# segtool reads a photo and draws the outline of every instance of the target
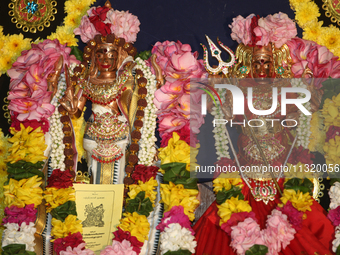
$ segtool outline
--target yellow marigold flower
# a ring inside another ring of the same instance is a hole
[[[13,34],[8,37],[8,41],[6,45],[8,49],[12,52],[18,52],[20,50],[19,54],[20,52],[21,54],[21,45],[24,39],[24,36],[21,34]]]
[[[223,178],[220,174],[219,178],[217,178],[213,181],[214,191],[216,194],[218,191],[222,191],[223,187],[226,191],[227,190],[231,189],[232,185],[234,186],[243,187],[242,180],[241,178]]]
[[[131,213],[124,213],[120,225],[118,225],[122,230],[130,232],[132,236],[135,236],[139,241],[144,243],[145,240],[148,240],[148,236],[150,228],[150,225],[145,215],[140,215],[136,212]]]
[[[59,27],[55,30],[57,31],[46,38],[51,40],[58,39],[61,44],[67,44],[67,46],[77,46],[78,39],[77,39],[73,33],[73,27],[69,27],[63,26],[65,27]]]
[[[65,2],[65,12],[70,13],[76,12],[81,14],[78,14],[82,17],[86,12],[89,8],[91,4],[92,4],[97,0],[84,0],[80,1],[76,0],[70,0]]]
[[[295,190],[291,189],[285,189],[282,197],[280,198],[284,205],[285,203],[286,205],[287,201],[291,201],[292,204],[297,210],[305,212],[306,210],[311,211],[311,209],[310,207],[313,203],[313,199],[308,192],[304,193],[303,193],[300,191],[296,192]]]
[[[8,157],[9,153],[9,149],[11,146],[11,145],[8,141],[9,136],[4,136],[4,132],[3,134],[1,127],[0,129],[0,165],[6,164],[5,163],[5,159]]]
[[[161,148],[159,150],[159,157],[161,160],[161,164],[172,163],[170,162],[186,163],[186,170],[190,171],[190,163],[195,163],[196,161],[196,157],[198,153],[199,144],[198,143],[196,148],[194,148],[188,145],[185,141],[181,140],[180,141],[180,136],[175,132],[173,132],[173,138],[169,139],[167,147]]]
[[[303,39],[314,41],[316,41],[320,39],[322,29],[323,21],[318,21],[317,19],[313,19],[305,28],[303,34]]]
[[[47,212],[51,212],[51,210],[67,202],[68,201],[75,201],[75,190],[71,187],[62,189],[58,189],[54,187],[47,187],[44,193],[44,198],[46,202],[47,210]]]
[[[81,162],[81,159],[85,157],[86,156],[85,151],[83,147],[83,139],[85,131],[85,124],[84,113],[86,109],[86,107],[84,107],[82,114],[78,119],[74,118],[71,118],[72,123],[74,130],[76,147],[78,155],[78,161]]]
[[[9,69],[10,69],[12,65],[15,62],[12,59],[12,55],[14,54],[10,53],[9,53],[5,52],[7,53],[2,53],[0,59],[0,74],[4,73]]]
[[[156,200],[157,192],[155,189],[158,185],[157,181],[156,181],[153,176],[150,180],[144,183],[143,182],[139,180],[137,184],[128,185],[130,190],[128,194],[130,198],[130,199],[134,199],[140,191],[145,191],[145,198],[150,198],[150,200],[154,206],[154,201]]]
[[[319,111],[312,113],[312,118],[310,124],[310,131],[312,132],[308,142],[310,142],[308,148],[311,151],[318,151],[323,154],[324,154],[323,145],[325,142],[326,137],[326,133],[323,126],[323,119],[322,115],[320,111]]]
[[[161,184],[161,192],[162,200],[161,200],[164,204],[164,206],[165,212],[170,211],[173,206],[179,206],[179,205],[183,206],[184,210],[184,212],[189,218],[192,222],[195,218],[195,217],[194,213],[199,204],[199,202],[197,198],[198,192],[198,190],[192,189],[184,189],[184,186],[181,184],[175,185],[174,183],[170,182],[168,183],[170,184]]]
[[[40,185],[42,184],[41,177],[35,176],[27,179],[23,179],[19,181],[10,178],[9,184],[4,187],[5,202],[8,207],[14,205],[20,208],[24,207],[25,205],[34,204],[35,208],[42,203],[43,195],[42,197],[43,191]]]
[[[11,128],[11,132],[14,136],[7,140],[14,145],[9,149],[10,155],[7,159],[8,162],[14,163],[19,160],[22,160],[33,163],[37,163],[38,161],[42,161],[47,158],[44,156],[44,152],[47,147],[45,143],[44,133],[42,132],[40,127],[34,130],[30,127],[25,128],[23,124],[20,124],[21,130],[17,131],[13,128]]]
[[[335,50],[338,49],[339,51],[340,43],[340,29],[332,25],[328,26],[330,27],[326,27],[322,28],[321,35],[319,38],[319,40],[317,42],[322,45],[327,47],[333,54],[338,54],[339,52],[336,53]]]
[[[52,235],[54,239],[63,238],[69,235],[69,234],[73,234],[78,232],[82,233],[82,229],[81,220],[77,220],[77,217],[74,215],[69,215],[65,218],[65,222],[63,222],[54,218],[52,218],[51,225],[52,223],[51,237]]]
[[[221,217],[220,222],[219,221],[220,226],[224,223],[228,221],[233,213],[244,212],[251,212],[252,210],[251,206],[249,205],[248,201],[240,200],[238,199],[238,195],[235,199],[235,197],[232,197],[224,202],[223,204],[219,205],[217,205],[218,209],[218,210],[217,214]]]
[[[309,1],[310,0],[290,0],[289,3],[290,1],[290,5],[293,10],[297,10],[296,9],[301,3],[305,3]]]
[[[72,11],[64,18],[64,22],[65,26],[73,27],[74,28],[80,25],[81,19],[83,15],[78,11]]]
[[[327,142],[324,144],[323,148],[326,154],[325,153],[326,164],[335,166],[335,164],[338,164],[340,159],[340,136],[335,136],[335,138],[331,139]]]
[[[295,17],[298,24],[301,28],[303,28],[307,25],[305,24],[308,23],[320,16],[319,9],[315,2],[311,1],[307,1],[309,2],[304,2],[299,4],[296,8],[296,15]]]
[[[336,126],[340,127],[340,117],[339,113],[340,101],[340,94],[336,95],[338,96],[333,96],[332,99],[327,98],[324,103],[323,107],[322,111],[321,109],[324,119],[324,125],[326,126],[326,130],[328,130],[328,127],[333,125]]]

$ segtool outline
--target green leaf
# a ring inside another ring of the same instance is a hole
[[[75,56],[77,60],[82,61],[83,61],[83,53],[79,48],[75,46],[71,46],[71,52],[70,54]]]
[[[186,170],[186,163],[182,163],[172,162],[174,163],[169,163],[161,165],[161,167],[165,172],[163,179],[165,184],[168,184],[170,181],[177,185],[178,184],[183,184],[184,188],[189,189],[198,189],[197,182],[197,178],[191,178],[190,172]]]
[[[260,245],[256,244],[254,245],[246,251],[245,255],[264,255],[268,253],[268,247],[264,245]]]
[[[25,249],[26,245],[24,244],[11,244],[4,247],[2,247],[2,251],[3,250],[1,254],[4,255],[14,255],[12,254],[21,255],[36,255],[36,253],[35,252],[27,251]]]
[[[193,254],[188,250],[185,250],[179,249],[181,250],[173,251],[169,251],[164,254],[165,255],[189,255]]]
[[[149,51],[143,51],[138,53],[135,58],[139,57],[144,60],[146,60],[150,58],[152,54],[151,51],[152,50],[147,50]]]
[[[307,178],[302,179],[298,178],[293,178],[291,179],[285,183],[285,189],[292,189],[298,192],[299,190],[304,193],[308,193],[312,194],[314,187],[313,183]]]
[[[8,177],[9,179],[11,178],[16,180],[20,180],[25,178],[29,178],[33,176],[38,175],[38,177],[40,177],[44,178],[44,173],[40,170],[43,168],[44,162],[40,161],[34,164],[29,162],[26,162],[22,160],[19,161],[12,164],[8,162],[7,167]]]
[[[129,200],[126,207],[126,211],[131,213],[136,212],[141,215],[145,215],[147,218],[152,210],[153,212],[153,208],[152,203],[148,197],[146,199],[145,196],[145,191],[142,191],[138,193],[134,199]]]
[[[67,201],[67,202],[53,209],[51,212],[52,217],[62,221],[66,220],[65,219],[69,214],[77,216],[76,207],[75,201]]]
[[[222,190],[223,191],[219,191],[216,196],[216,201],[219,205],[225,202],[226,200],[231,198],[232,197],[237,197],[242,200],[244,197],[242,193],[241,192],[241,188],[236,186],[233,186],[232,184],[231,190],[230,188],[227,192],[224,187]]]

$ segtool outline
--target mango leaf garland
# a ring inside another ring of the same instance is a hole
[[[126,207],[126,211],[130,213],[136,212],[141,215],[145,215],[147,218],[152,210],[153,211],[152,203],[148,197],[146,199],[145,196],[145,191],[140,191],[134,199],[130,199]]]
[[[314,186],[312,182],[307,178],[302,179],[298,178],[293,178],[288,181],[284,184],[285,189],[292,189],[298,192],[299,190],[304,193],[310,193],[312,196],[312,193]]]
[[[169,251],[164,254],[165,255],[189,255],[193,254],[188,250],[185,250],[179,249],[181,250],[173,251]]]
[[[244,198],[243,194],[241,192],[241,188],[236,186],[232,186],[232,188],[226,191],[224,187],[221,192],[219,190],[216,196],[216,200],[217,204],[221,205],[222,204],[228,199],[232,198],[230,197],[235,197],[239,196],[239,199],[243,200]]]
[[[264,255],[268,253],[268,247],[264,245],[261,245],[255,244],[246,251],[245,255]]]
[[[66,217],[70,214],[77,216],[76,207],[75,201],[67,201],[67,202],[53,209],[51,212],[52,217],[62,221],[64,221]]]
[[[165,172],[165,173],[163,177],[164,183],[169,184],[167,183],[172,182],[177,185],[182,184],[183,185],[185,189],[198,189],[197,184],[197,178],[191,178],[190,174],[192,174],[190,172],[186,170],[186,163],[169,163],[161,165],[161,170],[162,168]]]
[[[1,254],[4,255],[14,255],[12,254],[21,255],[33,255],[37,254],[35,252],[27,251],[25,250],[26,246],[25,244],[11,244],[4,247],[2,247],[2,251],[3,250]]]
[[[43,178],[44,176],[43,172],[41,170],[43,166],[44,162],[40,161],[36,163],[27,162],[22,160],[21,160],[14,163],[8,163],[7,165],[8,179],[12,178],[16,180],[27,179],[36,175]]]

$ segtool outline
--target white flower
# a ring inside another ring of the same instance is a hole
[[[182,228],[180,224],[178,223],[173,223],[168,225],[161,234],[160,236],[161,246],[161,254],[165,254],[168,251],[176,251],[180,249],[184,250],[188,250],[192,253],[195,253],[195,247],[197,246],[197,242],[194,240],[195,238],[189,230],[185,228]]]

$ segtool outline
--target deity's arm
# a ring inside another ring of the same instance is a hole
[[[84,80],[80,80],[80,84],[79,82],[75,82],[70,79],[69,68],[65,65],[64,69],[65,69],[66,88],[64,96],[59,100],[60,103],[65,109],[69,114],[71,116],[77,118],[79,118],[81,115],[86,103],[86,99],[82,94],[82,88],[81,90],[82,85],[81,82],[84,82]]]

